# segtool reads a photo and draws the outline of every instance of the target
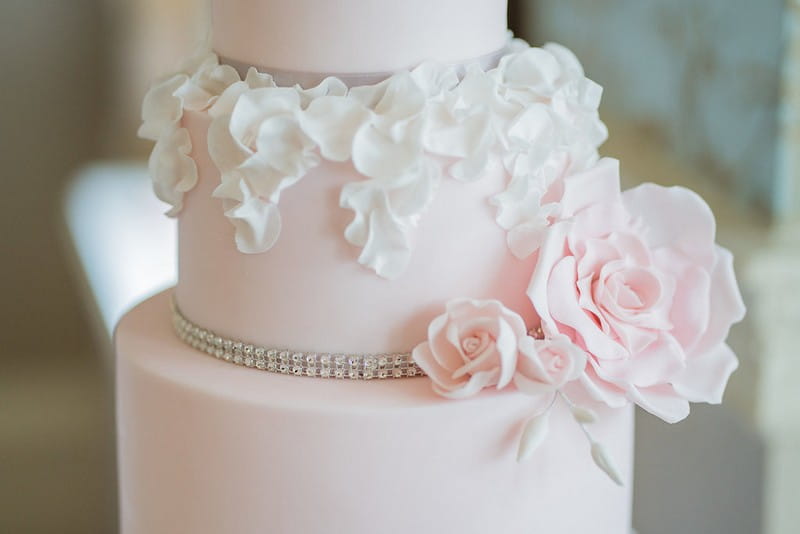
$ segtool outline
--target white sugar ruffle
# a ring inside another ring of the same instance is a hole
[[[598,160],[597,148],[608,135],[597,111],[602,89],[584,75],[581,65],[568,49],[552,43],[536,49],[519,40],[513,40],[495,68],[484,71],[476,64],[465,68],[428,62],[373,85],[348,88],[341,80],[330,76],[314,88],[277,87],[270,75],[250,69],[243,81],[233,68],[220,64],[213,54],[202,55],[180,73],[154,86],[145,98],[140,135],[158,141],[151,158],[151,170],[157,195],[172,205],[171,215],[180,211],[182,195],[196,184],[196,169],[188,155],[192,144],[179,125],[183,110],[207,110],[213,119],[209,132],[209,153],[220,171],[221,181],[213,194],[223,200],[224,210],[236,230],[236,246],[245,253],[265,252],[275,244],[281,229],[279,206],[281,192],[299,181],[322,160],[351,163],[363,179],[345,184],[340,195],[340,206],[354,212],[344,239],[362,249],[357,261],[388,279],[400,277],[410,258],[413,232],[435,195],[443,175],[464,181],[479,179],[491,165],[503,165],[509,176],[508,189],[488,200],[497,207],[497,223],[507,230],[510,250],[521,259],[538,249],[544,229],[562,216],[559,202],[565,177],[593,166]]]

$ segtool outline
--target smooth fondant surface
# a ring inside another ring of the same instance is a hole
[[[509,392],[455,402],[435,396],[426,378],[382,381],[338,381],[276,375],[221,362],[182,344],[171,330],[167,292],[140,304],[122,320],[116,332],[118,420],[122,534],[242,534],[272,532],[284,534],[405,534],[476,533],[531,534],[622,534],[630,525],[633,408],[604,412],[591,429],[614,458],[627,486],[619,488],[592,464],[585,439],[567,411],[557,406],[551,417],[549,437],[528,463],[518,464],[515,459],[520,430],[531,409],[529,397]]]
[[[198,185],[187,193],[179,222],[179,280],[176,299],[187,318],[222,335],[262,345],[306,351],[371,353],[407,351],[426,338],[427,326],[446,301],[459,297],[498,299],[533,324],[533,308],[525,294],[536,258],[520,260],[513,256],[506,243],[505,230],[495,222],[495,211],[488,199],[505,188],[507,179],[502,166],[470,184],[443,177],[433,204],[424,213],[416,230],[410,263],[399,279],[387,281],[356,262],[360,249],[341,238],[353,212],[339,207],[339,193],[344,183],[364,179],[348,164],[325,161],[281,195],[282,235],[273,248],[262,254],[242,254],[236,247],[233,228],[225,217],[220,200],[211,196],[220,179],[207,148],[208,114],[187,111],[182,122],[189,132],[198,169]]]
[[[506,37],[506,0],[337,0],[212,0],[212,27],[213,49],[222,56],[241,62],[269,68],[300,71],[342,73],[398,70],[410,67],[429,59],[445,62],[455,62],[483,55],[504,47]]]

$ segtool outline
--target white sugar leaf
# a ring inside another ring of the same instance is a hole
[[[544,440],[547,434],[549,426],[549,410],[532,418],[526,423],[520,440],[517,459],[518,462],[526,461],[541,444]]]
[[[595,422],[597,418],[595,412],[590,409],[576,405],[571,406],[571,411],[575,420],[582,424],[589,424]]]
[[[618,486],[623,486],[623,482],[619,473],[607,454],[605,450],[599,442],[592,442],[591,447],[591,454],[593,459],[599,468],[605,472]]]

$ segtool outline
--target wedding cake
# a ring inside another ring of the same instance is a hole
[[[728,252],[714,244],[714,218],[704,201],[686,189],[644,185],[622,193],[617,161],[597,155],[607,132],[597,113],[601,92],[569,50],[554,43],[535,48],[508,35],[505,0],[212,0],[211,43],[175,73],[155,83],[144,100],[141,136],[156,141],[149,163],[155,192],[179,223],[179,280],[176,287],[143,302],[122,319],[116,331],[121,530],[123,534],[303,534],[576,533],[620,534],[630,529],[634,404],[672,423],[688,416],[690,402],[718,402],[737,360],[725,343],[728,330],[744,313]]]

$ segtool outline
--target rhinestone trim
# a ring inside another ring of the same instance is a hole
[[[382,379],[424,376],[423,372],[411,358],[411,353],[369,354],[351,354],[304,352],[286,349],[269,348],[222,337],[189,321],[181,312],[173,299],[171,304],[173,326],[179,338],[192,347],[224,361],[258,370],[301,376],[324,378],[357,379]]]

